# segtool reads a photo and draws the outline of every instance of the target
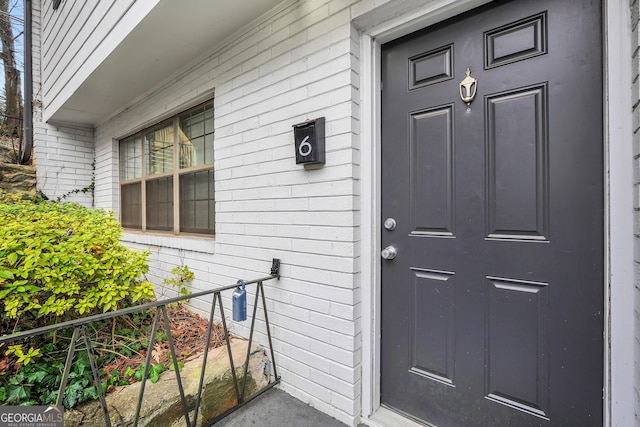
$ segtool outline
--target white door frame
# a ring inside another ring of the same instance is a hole
[[[605,199],[605,307],[604,426],[631,426],[635,420],[634,343],[634,279],[632,110],[631,103],[632,38],[630,8],[627,1],[603,0],[604,34],[603,38]],[[380,405],[380,184],[380,45],[384,43],[478,6],[491,0],[439,0],[419,1],[392,0],[353,19],[353,24],[360,32],[361,95],[362,219],[362,310],[362,420],[376,426],[387,415]]]

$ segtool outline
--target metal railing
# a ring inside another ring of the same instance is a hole
[[[270,276],[244,282],[246,286],[256,284],[256,291],[244,370],[244,375],[241,389],[238,383],[221,293],[238,287],[238,283],[214,289],[136,306],[34,329],[0,337],[0,344],[34,337],[66,329],[73,328],[73,335],[70,343],[57,399],[56,406],[61,406],[65,390],[76,351],[76,343],[82,334],[83,337],[93,377],[103,412],[106,426],[111,427],[109,412],[101,382],[93,346],[86,327],[94,323],[151,309],[156,309],[149,341],[134,421],[134,426],[138,425],[151,358],[161,316],[163,321],[171,354],[171,359],[176,376],[186,427],[196,426],[200,407],[206,366],[215,314],[216,305],[219,306],[236,398],[236,404],[222,413],[205,422],[210,426],[262,394],[280,382],[275,361],[263,283],[268,280],[279,279],[280,259],[273,259]],[[189,409],[184,392],[167,310],[167,306],[189,299],[205,297],[213,294],[198,390],[194,407]],[[264,319],[273,371],[273,381],[269,377],[269,384],[249,397],[245,398],[249,362],[259,300],[262,301]],[[188,415],[192,409],[194,413],[192,421]]]

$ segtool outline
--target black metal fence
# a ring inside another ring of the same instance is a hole
[[[256,290],[243,377],[240,387],[231,349],[228,330],[221,292],[237,288],[238,284],[150,303],[39,328],[0,337],[0,344],[22,340],[63,330],[73,328],[73,334],[70,342],[57,400],[56,406],[61,406],[76,351],[76,344],[82,335],[85,344],[93,377],[103,412],[106,426],[111,427],[109,412],[102,387],[93,345],[87,330],[87,325],[151,309],[156,309],[149,341],[134,422],[134,426],[138,425],[151,358],[161,318],[164,324],[181,400],[182,409],[187,427],[196,426],[201,402],[201,397],[216,308],[217,305],[220,311],[219,315],[223,328],[236,397],[236,405],[210,420],[205,421],[206,425],[212,425],[279,383],[279,378],[275,361],[263,283],[268,280],[279,279],[280,260],[273,258],[270,275],[262,278],[245,282],[245,286],[256,285]],[[211,308],[209,316],[207,337],[204,352],[199,385],[194,407],[190,408],[185,397],[167,310],[167,306],[189,299],[206,297],[212,295]],[[248,398],[245,396],[249,361],[253,339],[257,311],[260,300],[262,302],[264,319],[273,371],[273,381],[270,377],[268,385]],[[193,410],[193,418],[191,421],[189,414]]]

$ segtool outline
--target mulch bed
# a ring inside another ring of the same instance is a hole
[[[204,352],[208,327],[208,320],[182,306],[167,307],[173,341],[177,359],[185,363],[198,357]],[[145,362],[147,350],[144,349],[129,357],[119,357],[103,368],[108,375],[114,370],[118,370],[123,378],[127,368],[136,369]],[[151,365],[162,363],[167,368],[172,364],[170,360],[170,349],[168,339],[159,343],[157,338],[152,352]],[[214,322],[211,334],[210,349],[216,348],[225,344],[224,328],[220,322]],[[162,327],[158,329],[165,332],[163,318],[159,320]]]

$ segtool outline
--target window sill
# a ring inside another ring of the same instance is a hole
[[[184,234],[179,236],[171,234],[159,232],[144,232],[132,230],[123,230],[123,237],[120,239],[124,242],[127,242],[152,246],[158,246],[185,250],[213,254],[215,251],[215,241],[213,237]]]

